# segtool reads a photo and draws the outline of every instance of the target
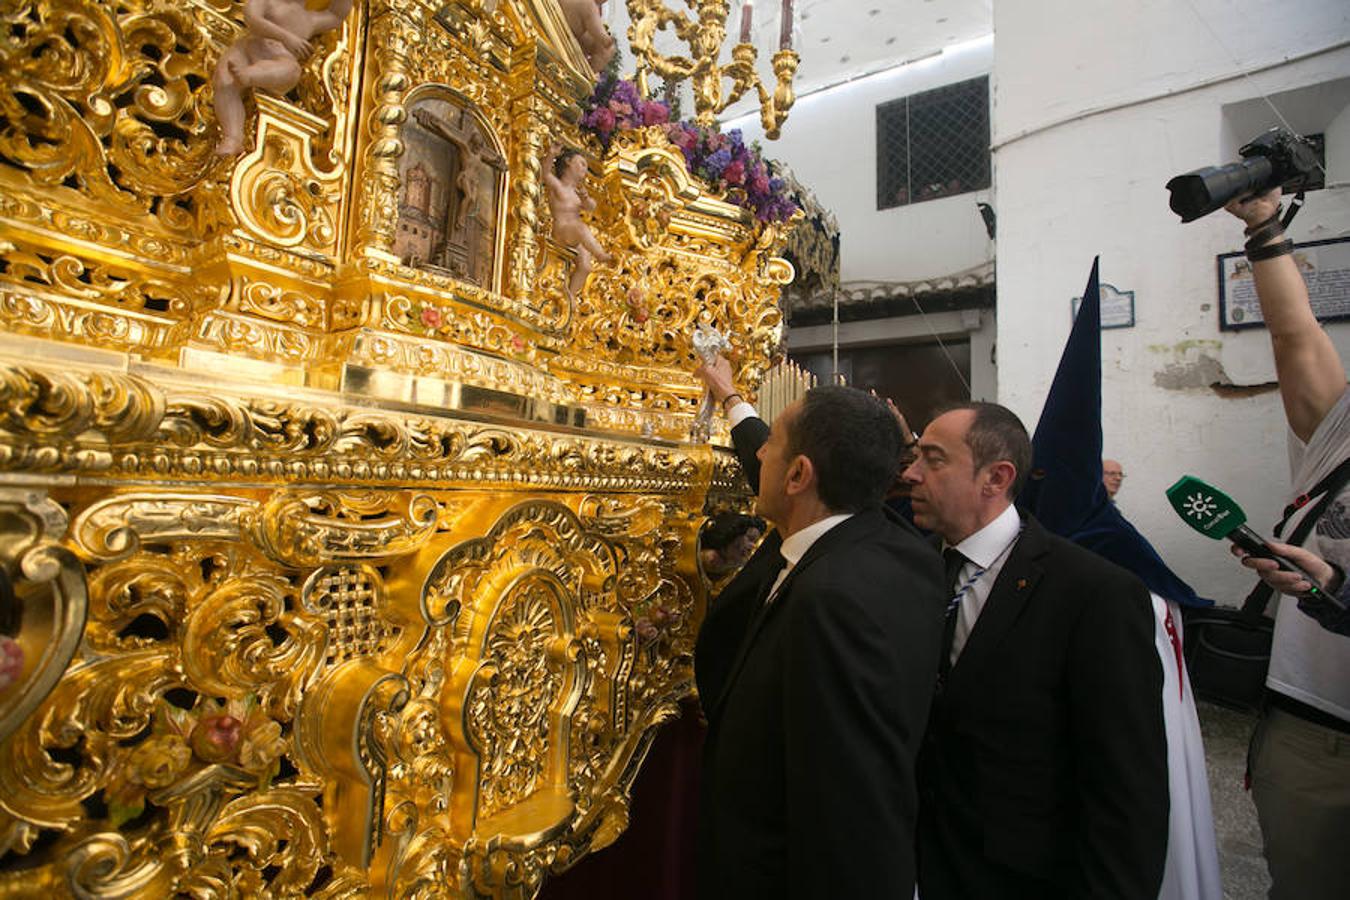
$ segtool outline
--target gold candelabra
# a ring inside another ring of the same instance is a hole
[[[798,53],[790,47],[790,3],[784,4],[785,24],[780,49],[772,56],[775,84],[771,91],[760,78],[756,67],[757,49],[748,39],[748,27],[743,27],[740,41],[732,49],[732,60],[724,65],[719,62],[727,32],[726,25],[730,9],[728,0],[684,0],[696,17],[668,8],[664,0],[626,0],[631,22],[629,33],[630,44],[637,61],[637,85],[642,96],[649,96],[647,78],[652,73],[672,82],[690,80],[696,109],[696,121],[702,126],[712,126],[716,117],[753,87],[759,97],[761,121],[767,138],[777,139],[795,99],[792,83],[800,61]],[[670,26],[678,40],[689,46],[689,56],[661,54],[654,46],[656,33]]]

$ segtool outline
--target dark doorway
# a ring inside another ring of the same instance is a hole
[[[968,401],[971,364],[970,344],[968,340],[935,343],[909,343],[841,349],[839,353],[839,367],[848,384],[893,399],[912,427],[920,433],[932,417],[934,411],[949,403]],[[789,354],[792,361],[815,374],[821,384],[831,383],[833,368],[832,352],[826,350]]]

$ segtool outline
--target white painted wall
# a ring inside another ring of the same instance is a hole
[[[876,106],[895,99],[990,73],[993,59],[993,41],[984,38],[890,71],[798,99],[777,141],[765,141],[757,118],[730,120],[725,127],[740,127],[747,140],[760,139],[766,156],[788,163],[803,184],[810,186],[821,203],[836,214],[841,232],[841,276],[844,280],[910,281],[952,274],[992,260],[994,251],[975,204],[989,199],[989,191],[974,192],[881,211],[876,210]]]
[[[1182,576],[1202,593],[1226,603],[1239,603],[1253,582],[1221,546],[1189,530],[1168,507],[1162,493],[1180,474],[1193,473],[1230,492],[1264,533],[1287,499],[1288,477],[1284,424],[1278,396],[1273,390],[1247,397],[1221,399],[1207,385],[1214,380],[1254,386],[1275,381],[1267,331],[1219,332],[1215,255],[1242,249],[1241,225],[1222,211],[1183,227],[1168,208],[1164,182],[1183,171],[1228,161],[1246,138],[1224,114],[1250,113],[1243,101],[1315,85],[1350,76],[1350,5],[1341,0],[1303,0],[1296,4],[1266,0],[1161,0],[1085,6],[1078,0],[1003,0],[995,6],[996,56],[994,70],[995,209],[998,215],[998,380],[1000,399],[1034,425],[1070,327],[1069,298],[1081,292],[1094,254],[1102,254],[1102,280],[1136,293],[1136,328],[1103,332],[1105,446],[1107,455],[1122,460],[1128,476],[1118,500],[1123,510]],[[1350,235],[1350,187],[1314,192],[1291,230],[1298,241]],[[1343,143],[1329,158],[1330,182],[1350,177]],[[1328,327],[1343,356],[1350,355],[1350,324]],[[1328,122],[1328,139],[1347,139],[1350,112]]]

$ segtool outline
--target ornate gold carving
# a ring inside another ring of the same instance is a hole
[[[253,281],[245,277],[240,279],[238,286],[238,308],[241,312],[253,314],[280,322],[292,323],[303,328],[322,328],[325,322],[325,306],[322,299],[304,291],[259,281]]]
[[[0,130],[0,156],[38,185],[64,185],[122,212],[154,214],[168,228],[183,229],[194,225],[191,206],[165,202],[165,196],[185,195],[206,177],[214,161],[206,136],[209,126],[199,107],[206,82],[203,38],[190,13],[173,3],[151,2],[128,8],[108,4],[55,0],[10,6],[2,18],[7,32],[15,39],[0,45],[0,65],[7,74],[0,92],[0,106],[6,126]]]
[[[314,565],[322,561],[377,558],[405,554],[418,549],[431,535],[437,524],[437,504],[425,494],[391,495],[382,493],[360,494],[333,493],[313,494],[279,492],[258,511],[254,526],[255,542],[270,557],[285,564],[296,566]]]
[[[0,570],[5,582],[0,601],[0,637],[17,649],[21,660],[14,675],[6,678],[0,688],[0,743],[16,730],[53,689],[74,654],[83,632],[87,601],[83,569],[69,552],[54,542],[66,531],[66,513],[39,491],[0,489]]]
[[[13,333],[0,345],[0,565],[23,605],[18,626],[0,615],[0,633],[23,650],[18,677],[0,685],[0,894],[96,897],[234,896],[534,896],[545,879],[615,839],[627,822],[627,795],[656,729],[691,689],[690,656],[703,595],[694,542],[706,503],[737,503],[738,473],[731,454],[682,442],[702,391],[691,376],[687,328],[704,320],[732,334],[748,388],[779,345],[777,294],[793,270],[776,256],[788,226],[763,227],[691,178],[659,128],[622,135],[593,166],[597,236],[619,256],[574,304],[563,292],[568,254],[548,238],[538,159],[552,141],[581,146],[574,110],[591,77],[552,0],[374,0],[318,42],[294,91],[251,100],[254,153],[236,162],[214,160],[210,73],[243,24],[239,0],[25,0],[0,12],[7,79],[0,91],[0,327]],[[506,168],[489,280],[402,264],[392,253],[410,109],[441,96],[480,121]],[[82,345],[57,349],[26,334]]]
[[[244,397],[210,397],[190,392],[163,392],[141,377],[115,374],[65,375],[29,367],[0,367],[0,468],[61,472],[99,472],[122,477],[240,477],[272,481],[338,479],[346,483],[491,484],[536,491],[550,486],[568,489],[600,488],[676,492],[687,489],[697,470],[692,457],[682,449],[528,431],[354,408],[310,406]],[[116,435],[116,442],[75,439],[92,429]]]
[[[509,590],[489,628],[484,657],[467,700],[467,737],[480,754],[479,816],[488,817],[526,800],[540,788],[550,760],[553,743],[559,739],[551,716],[568,680],[566,652],[553,648],[564,631],[558,613],[560,605],[557,588],[549,578],[528,576]]]
[[[776,139],[794,101],[792,85],[800,60],[796,52],[787,48],[777,50],[772,59],[776,85],[771,92],[762,82],[756,69],[757,49],[750,42],[733,45],[730,63],[719,64],[725,39],[729,0],[685,0],[690,9],[696,11],[697,18],[692,20],[682,11],[672,11],[666,6],[667,0],[628,0],[631,23],[629,36],[633,52],[639,59],[638,83],[642,93],[647,96],[647,76],[650,71],[669,81],[691,80],[698,122],[705,126],[713,126],[717,116],[753,87],[759,98],[762,124],[767,138]],[[677,39],[689,47],[689,57],[660,54],[655,47],[655,34],[670,26]],[[722,82],[731,79],[730,89],[725,91]]]
[[[323,255],[333,252],[337,239],[335,216],[338,184],[344,170],[340,164],[321,169],[315,166],[316,142],[328,123],[258,91],[255,96],[259,109],[258,142],[256,148],[237,163],[231,183],[232,198],[243,226],[257,238],[277,247],[306,249]]]
[[[190,538],[225,540],[236,539],[242,531],[241,518],[257,505],[252,501],[242,498],[156,492],[152,494],[125,494],[95,503],[80,514],[72,529],[72,542],[86,559],[108,562],[124,558],[139,550],[142,543],[169,543]]]
[[[445,381],[478,386],[553,403],[566,403],[572,398],[564,383],[524,361],[529,356],[515,348],[520,336],[501,326],[489,332],[491,343],[498,345],[503,356],[521,356],[521,361],[476,352],[436,340],[402,336],[363,330],[354,334],[341,336],[334,344],[351,348],[344,353],[349,368],[358,365],[374,369],[437,378]]]

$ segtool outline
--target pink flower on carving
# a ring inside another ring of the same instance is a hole
[[[746,174],[744,164],[739,160],[734,160],[723,170],[723,178],[728,184],[735,185],[740,185],[744,183]]]
[[[669,109],[664,103],[653,101],[647,101],[642,104],[642,116],[643,124],[648,126],[666,123],[669,119]]]
[[[634,286],[629,289],[626,295],[630,315],[637,324],[644,324],[649,318],[649,312],[644,302],[644,292],[638,287]]]
[[[607,134],[613,130],[615,125],[616,119],[614,113],[608,108],[602,107],[595,110],[594,116],[595,126],[597,130],[603,134]]]
[[[241,737],[243,722],[231,715],[222,713],[204,716],[199,720],[189,736],[189,742],[194,753],[201,759],[209,763],[222,762],[232,757]]]
[[[439,327],[442,323],[442,318],[441,313],[438,309],[431,307],[423,307],[421,311],[420,319],[423,326],[429,329],[434,329]]]
[[[22,674],[24,663],[24,655],[21,645],[15,640],[8,636],[0,636],[0,691],[17,682]]]

